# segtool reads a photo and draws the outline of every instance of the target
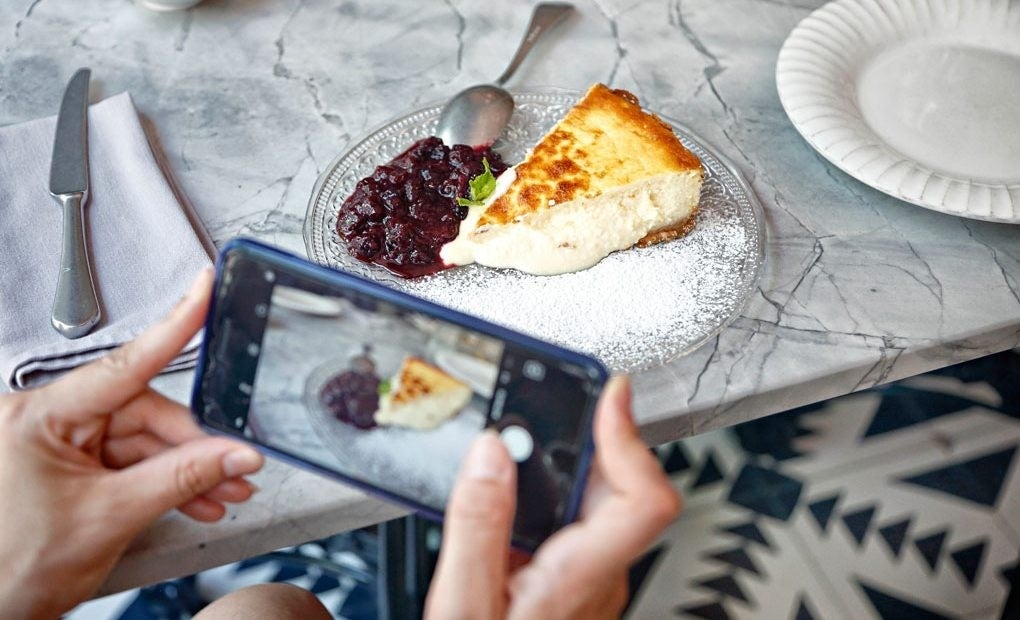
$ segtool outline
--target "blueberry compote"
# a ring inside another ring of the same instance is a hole
[[[351,196],[344,201],[339,210],[337,225],[338,235],[344,240],[351,255],[361,260],[375,263],[402,277],[415,277],[437,272],[447,267],[438,255],[442,246],[457,237],[460,221],[467,216],[467,207],[457,205],[456,197],[469,198],[469,179],[484,173],[483,158],[487,160],[493,175],[499,176],[507,167],[500,156],[489,147],[474,148],[463,145],[448,147],[437,137],[429,137],[418,142],[388,163],[377,167],[371,175],[360,180]]]
[[[353,359],[349,369],[331,378],[321,390],[320,397],[322,404],[339,420],[360,429],[370,429],[376,426],[374,415],[378,409],[380,380],[376,373],[376,368],[366,349],[364,354]]]

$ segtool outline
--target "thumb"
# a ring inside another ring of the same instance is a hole
[[[516,500],[516,467],[495,432],[487,431],[475,441],[463,462],[446,511],[442,546],[436,572],[426,603],[426,618],[500,618],[504,615],[508,552]]]
[[[142,529],[163,514],[202,495],[227,480],[254,473],[260,469],[265,458],[251,447],[225,438],[205,437],[180,444],[113,474],[116,492],[125,499],[122,507],[125,517]]]

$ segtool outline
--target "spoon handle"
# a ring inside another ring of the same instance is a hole
[[[542,34],[554,26],[575,8],[572,4],[563,2],[538,3],[532,14],[528,29],[509,65],[503,73],[495,82],[497,86],[503,86],[510,78],[533,47]]]

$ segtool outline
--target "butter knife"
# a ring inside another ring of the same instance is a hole
[[[72,339],[86,335],[100,320],[100,310],[91,271],[85,236],[84,211],[89,195],[87,116],[90,69],[78,69],[67,85],[58,116],[50,174],[49,191],[62,207],[63,217],[62,247],[58,279],[51,317],[52,326],[65,337]]]

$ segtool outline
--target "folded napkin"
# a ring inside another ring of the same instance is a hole
[[[88,122],[90,195],[85,210],[86,232],[93,274],[102,313],[101,321],[86,337],[67,340],[51,327],[50,318],[59,266],[63,212],[47,190],[56,122],[55,116],[0,128],[0,301],[0,377],[12,388],[19,389],[41,384],[128,341],[164,315],[186,291],[195,275],[210,262],[211,243],[191,210],[159,163],[163,160],[150,145],[129,94],[124,93],[90,106]],[[183,368],[195,363],[197,337],[167,369]]]

